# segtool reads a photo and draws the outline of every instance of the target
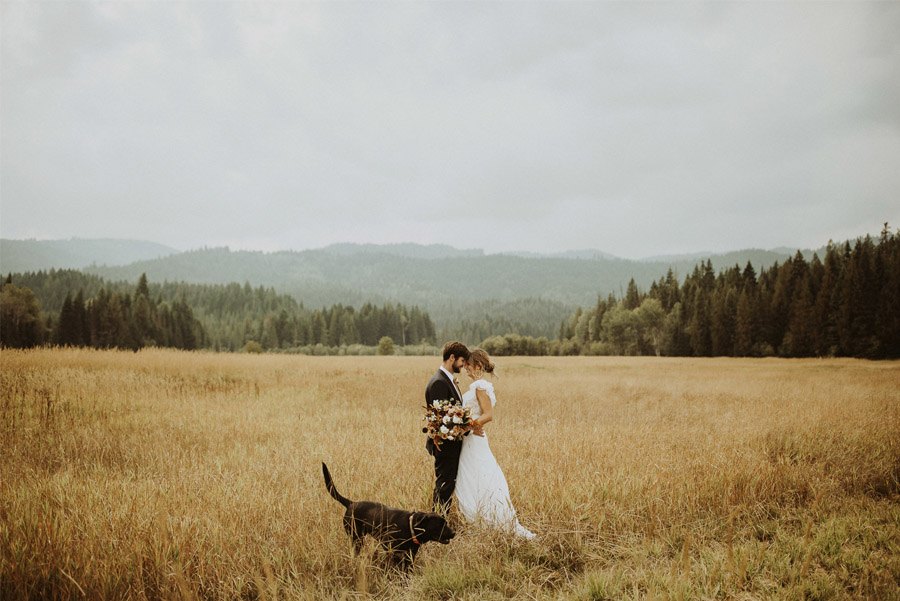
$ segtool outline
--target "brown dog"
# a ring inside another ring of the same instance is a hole
[[[456,535],[444,517],[435,513],[413,512],[388,507],[380,503],[368,501],[352,501],[342,496],[335,488],[327,467],[323,461],[322,468],[326,487],[330,495],[346,508],[343,520],[344,528],[351,537],[355,551],[359,552],[365,535],[370,535],[384,546],[391,554],[393,561],[403,569],[407,569],[412,563],[421,545],[430,541],[436,541],[446,545]]]

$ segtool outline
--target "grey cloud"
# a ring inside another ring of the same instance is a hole
[[[890,3],[396,3],[4,3],[2,71],[2,235],[143,237],[185,248],[215,243],[268,248],[306,247],[347,240],[364,242],[437,241],[494,250],[594,247],[629,256],[744,246],[817,245],[831,237],[877,230],[882,220],[900,220],[900,110],[899,9]]]

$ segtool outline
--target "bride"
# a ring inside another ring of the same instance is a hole
[[[487,373],[493,374],[494,365],[486,352],[481,349],[472,349],[465,368],[470,378],[474,380],[463,397],[463,406],[470,409],[474,427],[473,434],[464,439],[460,456],[455,491],[459,509],[468,522],[482,521],[527,539],[533,539],[535,535],[519,523],[510,499],[507,481],[489,446],[487,437],[481,427],[493,420],[493,408],[496,403],[493,385],[482,377]]]

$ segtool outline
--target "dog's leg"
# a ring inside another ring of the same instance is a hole
[[[404,572],[408,572],[412,566],[414,558],[415,553],[411,550],[407,550],[400,553],[398,565],[400,571]]]
[[[364,540],[364,536],[356,533],[352,533],[351,537],[354,553],[355,555],[359,555],[361,551],[363,544]]]
[[[345,518],[344,523],[344,527],[351,540],[353,548],[354,554],[358,555],[363,544],[364,534],[359,531],[352,519]]]

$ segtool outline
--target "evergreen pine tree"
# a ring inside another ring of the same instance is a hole
[[[715,356],[731,356],[734,351],[734,338],[737,304],[735,289],[727,285],[724,281],[712,298],[712,316],[710,330],[711,353]]]
[[[793,292],[794,259],[787,259],[783,265],[773,267],[775,275],[770,314],[770,336],[769,341],[773,348],[778,350],[782,343],[786,334]]]
[[[876,320],[878,327],[880,341],[881,357],[888,358],[900,358],[900,235],[891,232],[886,222],[881,233],[880,242],[877,250],[883,276],[882,285],[879,291],[878,311]]]
[[[150,295],[148,282],[146,274],[142,273],[139,280],[135,293],[136,296],[144,296],[149,300]]]
[[[757,281],[756,272],[752,265],[750,261],[748,261],[742,273],[742,289],[749,287],[755,289],[757,285]]]
[[[878,338],[875,331],[876,327],[875,322],[878,284],[875,280],[873,265],[873,245],[869,236],[857,242],[852,253],[848,267],[848,277],[846,293],[847,310],[850,315],[849,329],[850,354],[857,357],[872,357],[878,354]]]
[[[342,332],[342,320],[343,306],[339,304],[331,308],[329,318],[327,334],[327,345],[332,347],[339,346],[341,342]]]
[[[67,293],[60,312],[54,337],[55,342],[61,346],[78,346],[77,336],[77,332],[79,325],[76,320],[71,294]]]
[[[813,297],[809,275],[796,283],[790,310],[788,327],[782,347],[782,355],[793,357],[805,357],[813,354],[814,346],[812,331]]]
[[[736,310],[735,325],[734,356],[752,356],[754,352],[754,348],[756,341],[756,327],[755,310],[753,297],[754,295],[749,286],[745,286],[741,291],[738,300]]]
[[[624,300],[624,308],[628,310],[633,310],[640,306],[641,300],[641,295],[633,278],[631,278],[628,284],[626,294]]]
[[[666,313],[670,312],[676,303],[680,302],[681,298],[679,285],[672,269],[669,268],[660,288],[660,300]]]
[[[694,299],[692,303],[693,311],[690,320],[688,328],[690,335],[690,344],[693,356],[710,356],[712,351],[710,327],[711,309],[711,305],[709,294],[704,288],[701,287],[696,290]]]
[[[838,290],[837,286],[840,273],[840,257],[834,245],[829,241],[826,251],[822,272],[822,278],[815,302],[813,321],[814,326],[817,330],[815,352],[819,356],[832,356],[837,354],[839,349],[839,341],[837,332]]]
[[[324,315],[321,310],[316,310],[313,314],[311,325],[310,344],[323,344],[326,342],[327,328]]]
[[[276,322],[272,315],[268,315],[263,318],[262,327],[262,331],[259,342],[263,350],[267,350],[274,349],[279,347],[279,341]]]
[[[85,303],[83,290],[79,289],[78,293],[72,303],[73,319],[74,321],[72,335],[73,345],[78,346],[90,346],[90,326],[89,317]]]
[[[354,311],[352,307],[347,307],[342,313],[340,317],[341,322],[340,327],[341,336],[340,341],[340,345],[350,345],[359,343],[359,336],[354,317]]]

